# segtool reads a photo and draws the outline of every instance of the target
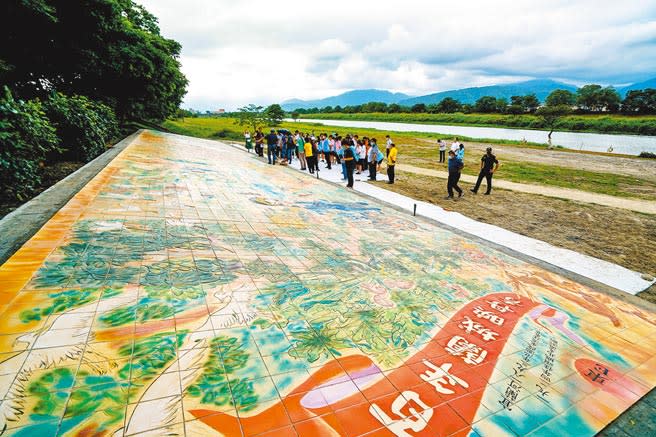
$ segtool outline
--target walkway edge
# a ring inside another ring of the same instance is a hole
[[[54,214],[58,211],[90,181],[102,170],[144,130],[137,130],[88,163],[44,191],[37,196],[8,214],[0,220],[0,266],[6,261],[26,242],[47,223]]]

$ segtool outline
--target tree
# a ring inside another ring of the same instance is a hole
[[[418,104],[414,104],[411,108],[411,112],[416,113],[425,113],[427,108],[426,109],[426,105],[423,103],[416,103]]]
[[[247,126],[251,132],[255,132],[258,128],[262,127],[266,124],[267,120],[266,114],[263,111],[263,107],[254,104],[250,104],[244,107],[238,108],[238,112],[236,114],[237,124],[241,126]]]
[[[180,70],[179,56],[181,47],[176,41],[162,37],[155,17],[142,7],[131,0],[83,0],[72,2],[65,0],[6,0],[0,3],[0,38],[3,42],[0,46],[0,64],[6,67],[0,69],[0,85],[6,84],[16,92],[19,97],[26,99],[37,97],[44,99],[54,91],[62,92],[68,95],[82,95],[109,105],[121,119],[162,119],[175,114],[186,91],[187,80]]]
[[[619,108],[621,98],[618,92],[612,87],[606,87],[599,91],[597,97],[597,101],[600,110],[606,110],[612,112],[616,112]]]
[[[544,102],[548,106],[557,106],[562,105],[573,106],[576,102],[576,95],[569,90],[561,89],[556,89],[549,94]]]
[[[512,104],[507,107],[506,112],[513,115],[517,115],[522,114],[526,112],[524,107],[523,106],[523,105]]]
[[[597,110],[598,106],[598,92],[603,88],[599,85],[595,84],[589,84],[582,87],[577,90],[576,101],[577,105],[583,109],[593,111]]]
[[[388,106],[387,111],[389,113],[397,113],[401,112],[401,107],[399,104],[393,103]]]
[[[621,99],[616,90],[612,87],[603,88],[599,85],[593,84],[582,86],[577,91],[577,104],[584,109],[595,112],[598,112],[603,110],[616,111],[619,107]]]
[[[495,112],[501,113],[505,113],[508,107],[508,103],[507,99],[503,98],[497,98],[496,101],[496,110]]]
[[[383,102],[368,102],[370,103],[363,104],[362,107],[362,112],[368,113],[369,112],[387,112],[387,104]]]
[[[513,96],[511,96],[511,98],[510,102],[512,106],[518,106],[525,110],[524,102],[524,98],[523,96],[515,95]]]
[[[496,98],[489,96],[483,96],[477,100],[474,106],[475,112],[484,113],[491,113],[495,112],[496,108]]]
[[[628,114],[652,114],[656,113],[656,89],[649,88],[644,90],[632,90],[628,92],[622,104],[622,111]]]
[[[523,97],[523,105],[526,109],[529,112],[533,112],[540,106],[540,102],[536,95],[534,94],[528,94]]]
[[[274,126],[278,126],[282,121],[284,119],[285,113],[279,104],[272,104],[265,109],[264,114],[267,121],[270,125]]]
[[[291,117],[294,121],[298,120],[299,116],[299,112],[298,111],[294,111],[291,113]]]
[[[33,194],[39,186],[41,181],[41,167],[49,154],[59,152],[58,145],[58,139],[55,133],[55,129],[49,122],[39,101],[15,101],[8,88],[4,87],[3,93],[0,97],[0,198],[7,199],[11,198],[21,200]]]
[[[570,106],[566,105],[559,105],[557,106],[545,106],[541,107],[536,110],[536,115],[540,117],[545,125],[549,129],[548,138],[548,143],[551,147],[551,136],[553,132],[555,126],[560,119],[562,117],[569,114],[571,110]]]
[[[452,113],[460,111],[462,108],[460,102],[450,97],[446,97],[439,102],[437,106],[438,106],[438,112],[445,113]]]

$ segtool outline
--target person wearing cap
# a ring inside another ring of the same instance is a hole
[[[487,185],[487,189],[484,195],[489,195],[491,191],[492,187],[492,177],[494,173],[499,167],[499,162],[495,156],[492,152],[492,148],[488,147],[486,150],[486,154],[483,155],[481,159],[481,165],[480,170],[477,181],[474,188],[469,190],[475,194],[476,194],[481,184],[483,178],[486,178]]]
[[[266,135],[267,147],[267,151],[268,163],[275,165],[277,149],[278,140],[278,136],[276,134],[274,129],[271,129],[270,134]]]

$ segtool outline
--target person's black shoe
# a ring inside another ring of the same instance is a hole
[[[475,194],[477,194],[477,191],[473,189],[470,189],[471,192]]]
[[[485,192],[484,195],[489,195],[492,193],[488,192]]]
[[[459,191],[458,198],[459,198],[464,196],[464,192],[462,190],[460,193]]]
[[[387,184],[393,184],[393,182],[391,181],[387,181]]]
[[[444,201],[445,200],[453,199],[453,196],[448,196],[444,197]]]

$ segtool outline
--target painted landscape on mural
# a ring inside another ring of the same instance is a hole
[[[0,319],[0,435],[29,436],[72,435],[240,435],[552,436],[567,428],[572,435],[592,436],[656,385],[656,315],[476,242],[353,193],[289,169],[264,165],[239,149],[213,142],[144,131],[0,269],[2,315]]]

